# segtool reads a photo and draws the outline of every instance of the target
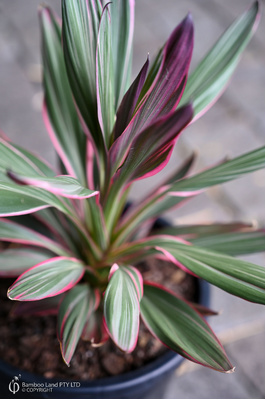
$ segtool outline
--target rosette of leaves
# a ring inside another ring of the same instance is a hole
[[[190,157],[164,182],[142,201],[125,210],[130,189],[134,181],[154,175],[165,167],[181,132],[203,114],[221,95],[258,23],[260,5],[256,2],[230,26],[190,75],[189,70],[193,47],[193,23],[190,14],[176,27],[151,64],[148,58],[136,78],[130,83],[134,18],[134,0],[117,0],[112,3],[96,0],[62,0],[62,23],[47,6],[39,10],[42,40],[44,103],[43,119],[61,163],[60,175],[44,161],[4,137],[0,138],[0,236],[2,241],[20,243],[22,246],[10,247],[0,253],[0,275],[17,278],[8,291],[8,298],[17,300],[16,315],[58,313],[58,335],[64,360],[69,365],[80,337],[94,344],[103,343],[110,337],[120,349],[129,353],[136,347],[141,317],[153,335],[168,347],[192,361],[219,371],[230,372],[233,368],[219,341],[205,320],[203,310],[152,282],[144,282],[136,264],[148,258],[164,258],[188,273],[201,278],[232,294],[255,303],[264,303],[264,270],[260,267],[233,257],[239,255],[263,250],[264,233],[247,224],[238,223],[206,225],[176,226],[152,231],[154,220],[168,210],[187,201],[211,187],[240,177],[264,167],[264,149],[260,148],[187,177],[195,157]]]

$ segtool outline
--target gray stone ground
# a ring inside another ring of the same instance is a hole
[[[264,143],[264,0],[262,6],[262,19],[257,32],[249,45],[233,78],[230,86],[216,105],[199,120],[188,128],[179,141],[168,167],[158,177],[138,183],[132,193],[132,199],[137,199],[157,185],[159,181],[195,149],[198,153],[198,160],[195,166],[195,170],[203,168],[228,156],[232,157],[256,148]],[[40,0],[0,0],[0,127],[12,140],[38,153],[54,165],[55,159],[53,150],[42,123],[41,110],[42,95],[37,8]],[[264,308],[236,298],[213,287],[211,307],[222,312],[221,316],[213,318],[210,323],[224,344],[230,359],[236,367],[235,374],[220,374],[187,362],[172,377],[162,398],[228,398],[264,398],[264,315]],[[172,30],[188,11],[192,13],[195,25],[195,45],[192,67],[196,64],[228,25],[253,1],[251,0],[137,0],[133,74],[135,76],[145,60],[148,51],[151,57],[164,42]],[[260,171],[241,179],[213,189],[191,201],[181,209],[166,215],[172,220],[181,223],[242,220],[247,221],[256,219],[261,226],[264,220],[264,174]],[[265,258],[261,255],[253,255],[245,258],[259,264],[263,264]],[[47,3],[60,12],[60,0],[46,0]]]

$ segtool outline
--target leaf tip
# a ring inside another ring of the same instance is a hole
[[[96,348],[102,347],[103,346],[105,342],[103,341],[99,342],[99,343],[94,340],[96,339],[92,338],[90,341],[90,343],[91,347]]]
[[[108,278],[109,282],[115,272],[119,269],[118,263],[117,265],[115,262],[111,268],[109,274]]]
[[[8,288],[7,293],[7,295],[8,299],[13,300],[19,300],[20,295],[19,297],[19,295],[15,296],[11,293],[13,290],[13,285],[15,284],[13,284]]]
[[[6,174],[11,180],[17,184],[22,185],[26,185],[15,173],[10,170],[8,170],[7,169]]]
[[[234,367],[229,370],[224,372],[227,374],[229,374],[235,372],[236,367]]]
[[[70,367],[70,359],[68,362],[67,359],[65,357],[63,348],[62,343],[63,342],[59,339],[58,339],[59,341],[61,354],[62,356],[62,358],[65,364],[69,367]]]
[[[255,229],[259,229],[258,228],[259,225],[257,220],[254,219],[250,221],[252,222],[249,224],[251,224],[251,228]]]
[[[189,11],[185,19],[186,22],[193,23],[193,19],[191,11],[190,13]]]
[[[44,3],[40,3],[38,6],[37,12],[38,10],[38,16],[41,17],[44,15],[46,15],[50,20],[51,14],[50,16],[51,12],[48,6]]]
[[[10,300],[14,300],[11,296],[10,292],[12,289],[12,287],[9,287],[7,291],[7,296]]]

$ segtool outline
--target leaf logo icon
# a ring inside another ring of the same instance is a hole
[[[18,382],[19,382],[20,374],[19,377],[15,376],[14,376],[12,380],[9,384],[9,391],[13,393],[14,394],[18,392],[20,388],[20,386]]]

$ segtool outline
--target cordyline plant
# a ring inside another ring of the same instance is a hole
[[[165,211],[181,205],[213,185],[221,184],[262,168],[264,164],[264,149],[260,148],[236,158],[222,162],[199,173],[187,176],[194,159],[190,157],[167,179],[142,201],[126,208],[129,191],[134,181],[154,175],[165,167],[181,132],[204,113],[223,92],[259,20],[259,5],[257,1],[232,24],[192,73],[188,76],[193,47],[193,23],[190,14],[180,23],[160,50],[149,69],[149,58],[130,86],[134,14],[134,0],[116,0],[107,4],[102,0],[62,0],[62,24],[48,7],[42,7],[39,12],[42,38],[44,102],[43,119],[61,162],[61,176],[30,152],[12,143],[2,135],[0,142],[1,152],[0,213],[0,236],[2,241],[19,243],[25,246],[8,248],[0,253],[1,276],[18,277],[8,291],[8,298],[18,300],[15,315],[57,313],[58,317],[57,333],[64,361],[69,365],[80,337],[96,345],[104,342],[110,337],[119,348],[126,352],[133,351],[137,343],[140,317],[154,336],[170,348],[190,360],[219,371],[230,372],[233,368],[217,338],[204,318],[209,311],[185,300],[156,283],[144,282],[136,265],[149,257],[166,259],[188,273],[201,278],[230,293],[252,302],[264,303],[264,268],[232,257],[240,254],[263,251],[264,234],[250,225],[239,223],[166,227],[153,231],[154,221]],[[17,217],[26,214],[33,214],[29,217]]]

